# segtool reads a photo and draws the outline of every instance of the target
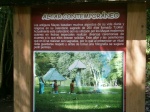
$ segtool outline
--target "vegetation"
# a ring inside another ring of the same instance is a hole
[[[34,52],[34,57],[35,73],[37,77],[35,77],[35,111],[38,112],[47,111],[52,110],[50,111],[73,112],[78,111],[85,112],[83,111],[90,112],[92,111],[97,112],[118,112],[123,111],[123,52],[113,51],[107,51],[85,52],[69,52],[71,51],[65,52],[40,52],[36,51],[38,52]],[[52,94],[51,88],[50,85],[51,82],[46,82],[45,90],[44,94],[39,94],[38,76],[42,76],[48,72],[50,68],[56,68],[58,72],[68,79],[64,81],[61,81],[59,88],[59,93],[61,94]],[[80,60],[85,66],[86,64],[86,68],[82,69],[80,75],[81,73],[81,87],[75,87],[75,94],[69,94],[70,89],[69,84],[70,86],[71,79],[75,79],[78,69],[72,69],[70,72],[68,69],[72,63],[76,60]]]
[[[9,94],[13,94],[13,38],[12,40],[13,33],[12,26],[13,28],[12,19],[12,15],[11,8],[9,7],[0,7],[0,46],[1,44],[0,48],[0,52],[1,56],[0,61],[0,97],[3,96],[7,96]]]
[[[147,64],[146,71],[146,81],[147,85],[149,85],[150,87],[150,9],[148,9],[147,12],[147,38],[146,36],[147,40],[147,44],[146,55],[146,66]]]
[[[87,86],[88,84],[88,86],[92,84],[97,85],[101,83],[104,83],[108,86],[113,86],[118,85],[122,86],[123,84],[123,52],[112,52],[106,51],[104,52],[35,52],[35,74],[38,76],[42,76],[48,72],[50,68],[55,68],[64,76],[68,78],[74,79],[76,77],[77,71],[79,69],[74,69],[71,71],[68,70],[69,66],[76,60],[79,60],[86,65],[86,68],[81,70],[82,84],[82,85]]]
[[[44,94],[39,94],[38,91],[38,85],[36,85],[35,94],[35,108],[36,112],[43,112],[47,111],[47,112],[51,110],[51,112],[57,112],[55,111],[64,112],[77,112],[75,111],[84,112],[120,112],[123,110],[122,93],[122,89],[118,87],[119,88],[108,88],[103,90],[103,93],[94,93],[76,94],[68,94],[69,92],[69,87],[65,86],[66,87],[60,86],[59,88],[59,92],[64,91],[67,93],[57,94],[52,94],[51,92],[51,88],[48,86],[45,87],[45,91]],[[86,88],[88,87],[84,88],[85,91],[89,91],[92,87]],[[75,90],[76,92],[78,91],[76,90]]]

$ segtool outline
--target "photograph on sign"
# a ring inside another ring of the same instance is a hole
[[[55,7],[35,8],[32,9],[31,17],[32,33],[33,74],[33,112],[73,112],[77,111],[84,112],[84,111],[89,112],[125,112],[125,65],[126,43],[126,7],[124,4],[118,5],[113,5],[108,8],[107,5],[100,5],[102,6],[96,5],[84,5],[71,6],[66,7],[62,5],[60,9]]]
[[[38,52],[34,52],[34,57],[35,61],[34,65],[36,69],[35,70],[36,75],[35,76],[35,107],[37,111],[48,111],[50,110],[55,111],[60,110],[64,112],[68,110],[86,110],[90,111],[94,109],[95,110],[105,110],[105,109],[109,111],[114,108],[116,112],[122,110],[123,102],[122,98],[123,96],[123,52],[119,51],[111,51],[79,52],[73,51],[75,52],[68,52],[70,51],[64,52],[51,52],[47,51],[43,52],[36,51]]]

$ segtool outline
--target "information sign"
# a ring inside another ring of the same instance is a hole
[[[64,5],[59,6],[59,8],[54,6],[52,7],[33,8],[31,17],[32,23],[32,33],[33,65],[34,83],[33,85],[34,107],[33,111],[38,112],[44,111],[45,112],[57,112],[59,111],[64,112],[81,111],[92,112],[90,111],[99,112],[101,111],[106,112],[125,112],[125,65],[126,43],[126,22],[127,18],[126,5],[122,4],[109,5],[72,5],[68,6]]]

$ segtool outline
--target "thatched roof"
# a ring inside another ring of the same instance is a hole
[[[79,60],[75,60],[69,67],[68,69],[70,70],[77,69],[85,69],[87,67]]]
[[[57,80],[62,81],[67,79],[61,75],[56,69],[57,68],[52,68],[50,69],[49,70],[43,77],[43,78],[45,81],[49,80],[50,81]]]

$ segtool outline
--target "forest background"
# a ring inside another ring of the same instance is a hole
[[[11,7],[0,7],[0,46],[1,44],[0,49],[0,99],[3,98],[7,97],[8,95],[12,97],[13,97],[13,11]],[[146,89],[149,89],[150,87],[150,9],[147,9],[147,33],[146,38],[147,42],[146,57]],[[54,60],[55,61],[54,57],[51,62],[52,65]]]

